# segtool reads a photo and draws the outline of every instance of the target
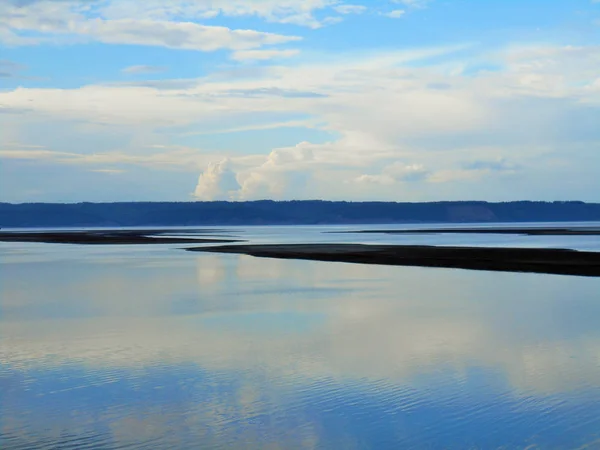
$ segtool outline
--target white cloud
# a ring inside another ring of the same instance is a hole
[[[106,18],[117,19],[129,17],[141,17],[162,20],[172,20],[178,17],[185,17],[191,20],[211,18],[220,15],[232,17],[253,16],[261,18],[271,22],[286,23],[317,28],[323,24],[314,15],[315,11],[323,10],[337,4],[339,0],[197,0],[193,2],[185,0],[147,0],[143,2],[135,0],[119,0],[110,2],[100,10]]]
[[[2,129],[10,130],[9,140],[30,142],[26,130],[20,138],[14,133],[30,121],[64,121],[63,134],[73,140],[73,121],[103,124],[106,130],[141,127],[140,137],[153,130],[159,135],[207,134],[217,131],[265,129],[287,123],[283,117],[304,118],[288,122],[332,133],[328,142],[302,142],[295,146],[249,152],[241,145],[231,149],[228,170],[234,173],[240,188],[234,189],[236,198],[278,197],[282,198],[315,196],[325,191],[328,196],[355,198],[360,192],[359,182],[384,185],[409,180],[419,184],[418,194],[427,193],[427,184],[445,182],[443,193],[431,191],[431,196],[449,195],[451,185],[487,177],[494,180],[538,171],[541,178],[549,158],[526,162],[542,150],[567,157],[571,166],[590,167],[583,157],[598,148],[597,120],[600,116],[600,93],[597,69],[600,58],[600,47],[564,47],[554,46],[514,47],[468,59],[494,63],[497,69],[470,73],[459,52],[465,46],[362,55],[339,55],[322,61],[263,67],[239,77],[217,73],[164,88],[129,85],[91,85],[76,89],[18,89],[0,92]],[[199,170],[212,162],[219,164],[223,157],[199,149],[177,156],[152,156],[156,161],[177,159],[177,167]],[[73,163],[92,159],[65,155],[57,160]],[[444,56],[444,64],[426,64],[429,58]],[[119,162],[127,165],[127,148],[120,149]],[[110,164],[107,154],[98,154],[95,161]],[[214,183],[201,192],[214,192],[223,185]],[[468,167],[467,161],[479,161],[479,167]],[[221,169],[213,167],[209,173],[214,178]],[[380,195],[393,195],[386,190],[379,190]],[[229,196],[229,188],[218,195]],[[577,135],[577,152],[572,137]],[[3,152],[0,157],[17,157]],[[264,113],[265,121],[256,121]]]
[[[374,175],[364,174],[356,177],[355,181],[359,183],[370,184],[391,185],[395,184],[394,178],[388,175],[384,174]]]
[[[295,189],[302,190],[307,177],[310,177],[309,167],[315,164],[315,159],[310,143],[300,143],[296,147],[272,150],[261,165],[242,172],[240,176],[240,187],[239,198],[243,200],[255,198],[283,198],[289,189]]]
[[[394,10],[384,14],[386,16],[390,18],[394,18],[395,19],[403,17],[405,15],[405,11],[403,10]]]
[[[211,51],[225,48],[230,49],[247,49],[299,40],[298,37],[281,35],[250,30],[232,30],[225,27],[207,26],[189,22],[166,22],[147,20],[117,20],[107,21],[99,19],[87,22],[76,28],[76,33],[90,36],[103,43],[149,45],[180,49]]]
[[[66,1],[62,2],[40,1],[18,6],[8,3],[0,4],[0,39],[10,45],[25,45],[43,42],[67,42],[91,40],[109,44],[120,44],[156,46],[178,49],[209,51],[227,48],[236,50],[257,48],[263,46],[299,40],[297,36],[288,36],[251,30],[234,30],[226,27],[202,25],[189,20],[174,20],[167,15],[144,13],[107,18],[105,11],[86,7],[85,2]],[[36,33],[36,37],[20,35],[32,31]]]
[[[233,52],[231,59],[238,61],[267,60],[279,58],[289,58],[298,55],[301,51],[294,49],[290,49],[286,50],[244,50]]]
[[[428,170],[421,164],[406,164],[399,162],[394,162],[383,169],[382,173],[376,175],[364,174],[355,178],[355,181],[359,183],[391,185],[401,182],[413,182],[425,180],[430,174]]]
[[[309,120],[292,120],[294,121],[272,122],[262,124],[242,126],[236,126],[229,128],[214,128],[198,131],[182,133],[181,136],[198,136],[234,133],[247,131],[268,130],[272,130],[280,128],[319,128],[314,123]]]
[[[367,7],[362,5],[344,4],[333,7],[335,11],[341,14],[360,14],[364,13],[367,9]]]
[[[34,45],[42,42],[51,43],[77,42],[93,39],[101,42],[146,45],[158,45],[166,47],[204,50],[218,48],[255,48],[264,43],[285,42],[294,38],[247,30],[232,30],[217,26],[200,25],[197,21],[205,21],[220,15],[232,17],[248,16],[261,18],[267,21],[316,28],[338,22],[339,18],[326,17],[322,19],[315,18],[315,12],[337,5],[337,0],[198,0],[191,2],[187,0],[115,0],[97,1],[73,0],[55,1],[51,0],[9,1],[0,2],[0,41],[10,45]]]
[[[320,144],[301,142],[295,146],[274,149],[267,156],[257,155],[241,158],[231,158],[229,167],[234,172],[239,183],[239,190],[223,192],[219,195],[242,200],[265,198],[285,199],[303,194],[309,197],[319,197],[319,186],[312,185],[316,175],[330,176],[332,170],[344,172],[350,170],[356,171],[375,162],[393,155],[391,150],[372,140],[365,140],[365,137],[349,134],[338,141]]]
[[[204,79],[190,80],[181,88],[161,89],[158,83],[157,87],[105,85],[90,85],[75,89],[34,89],[20,88],[0,93],[0,104],[6,108],[19,109],[71,119],[85,119],[101,123],[148,123],[164,126],[181,125],[215,119],[223,115],[247,114],[253,117],[260,111],[306,113],[320,115],[320,105],[352,103],[355,96],[365,96],[369,101],[377,100],[373,95],[386,97],[390,93],[392,97],[413,92],[420,83],[398,79],[397,75],[404,73],[411,76],[411,70],[394,67],[403,63],[446,53],[454,49],[428,49],[422,51],[400,52],[374,56],[368,59],[333,61],[329,63],[311,64],[293,67],[274,67],[263,70],[255,77],[238,80],[221,80],[217,77],[208,77]],[[391,83],[389,93],[383,93],[374,83]],[[344,112],[333,111],[325,116]],[[433,99],[442,97],[430,93]],[[453,93],[447,92],[443,96],[450,97]],[[430,106],[424,105],[429,112]]]
[[[200,200],[231,200],[235,198],[235,192],[239,187],[235,174],[230,168],[230,161],[226,159],[216,163],[210,163],[205,171],[202,172],[198,180],[193,196]]]
[[[13,150],[0,149],[0,158],[7,159],[33,160],[40,161],[50,161],[58,163],[74,165],[104,166],[109,165],[133,165],[149,167],[159,167],[165,169],[195,171],[214,158],[214,155],[207,154],[197,149],[186,148],[169,150],[162,152],[145,152],[141,154],[133,154],[125,152],[112,152],[87,154],[41,149],[34,147],[29,149],[25,148]],[[93,169],[94,171],[121,170],[119,169],[101,169]]]
[[[420,181],[424,179],[428,174],[428,170],[421,164],[410,164],[406,165],[402,163],[396,162],[389,166],[383,172],[394,177],[394,179],[402,181]]]

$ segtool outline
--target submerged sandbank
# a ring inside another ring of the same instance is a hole
[[[495,271],[522,272],[586,276],[600,276],[600,253],[555,249],[497,248],[414,246],[387,245],[338,244],[285,244],[281,245],[231,245],[212,247],[202,247],[185,249],[191,251],[242,254],[260,257],[287,259],[299,259],[369,264],[450,268]]]

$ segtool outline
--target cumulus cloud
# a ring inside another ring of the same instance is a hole
[[[301,143],[294,147],[277,149],[270,152],[261,164],[248,167],[240,172],[240,184],[239,199],[265,198],[283,198],[293,190],[302,191],[311,175],[309,168],[314,166],[315,160],[311,143]]]
[[[240,185],[238,198],[243,200],[261,198],[285,199],[290,198],[321,198],[329,196],[334,193],[323,186],[332,183],[335,189],[339,189],[348,175],[383,158],[389,158],[393,153],[392,149],[379,142],[362,135],[350,133],[336,141],[321,143],[302,142],[294,146],[273,149],[266,157],[250,158],[243,162],[233,159],[239,163],[238,178]]]
[[[240,187],[236,179],[236,175],[231,169],[231,163],[227,158],[217,163],[210,163],[206,169],[200,174],[193,196],[200,200],[231,200],[235,198],[236,192]]]
[[[256,155],[245,157],[232,157],[220,163],[211,163],[206,170],[201,173],[195,193],[196,197],[200,199],[237,199],[241,200],[273,198],[277,199],[288,198],[304,191],[312,178],[315,170],[338,164],[342,159],[331,158],[331,149],[321,145],[303,142],[293,147],[273,149],[267,156]],[[318,158],[314,152],[319,151]]]

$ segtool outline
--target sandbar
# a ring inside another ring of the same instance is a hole
[[[203,230],[198,233],[187,230],[96,230],[74,231],[57,231],[51,232],[47,231],[33,232],[0,232],[0,242],[31,242],[46,243],[104,245],[145,244],[212,244],[240,242],[241,240],[217,238],[162,237],[166,234],[177,234],[183,232],[200,236],[206,235],[210,236],[220,230]]]
[[[236,245],[190,248],[185,250],[193,251],[241,254],[261,257],[287,259],[298,259],[368,264],[429,267],[512,272],[522,272],[596,277],[600,275],[600,253],[558,249],[502,248],[417,246],[395,245],[331,244],[293,244],[249,245]]]
[[[518,235],[541,236],[567,236],[571,235],[578,236],[595,235],[600,236],[600,229],[596,228],[433,228],[431,229],[412,229],[390,230],[368,230],[346,231],[334,231],[328,233],[345,234],[351,233],[368,234],[437,234],[441,233],[448,234],[501,234]]]

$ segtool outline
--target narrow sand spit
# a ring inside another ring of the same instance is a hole
[[[241,242],[239,240],[218,238],[165,237],[161,235],[176,235],[183,231],[177,230],[85,230],[87,231],[23,232],[0,232],[0,242],[28,242],[74,244],[94,244],[98,245],[123,244],[206,244]],[[197,236],[212,236],[220,230],[202,230],[196,233],[185,230],[185,234],[193,234]]]
[[[557,249],[493,248],[420,246],[340,244],[290,244],[286,245],[228,245],[224,246],[191,248],[186,250],[195,251],[242,254],[260,257],[287,259],[299,259],[369,264],[430,267],[453,268],[495,271],[520,272],[588,276],[600,276],[600,253]]]

